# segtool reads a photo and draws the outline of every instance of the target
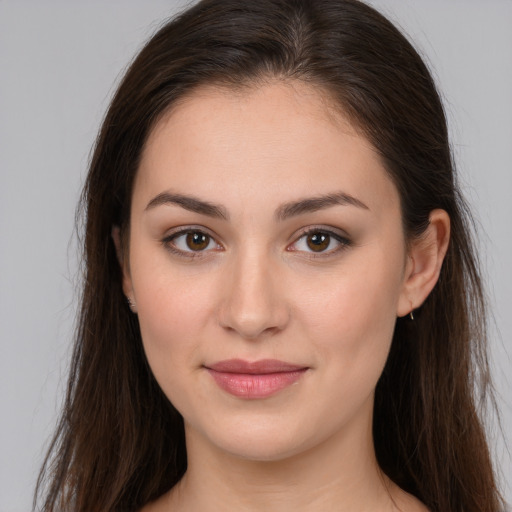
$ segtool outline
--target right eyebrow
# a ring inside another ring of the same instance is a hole
[[[163,192],[154,197],[146,206],[145,211],[150,210],[158,206],[170,204],[179,206],[185,209],[196,213],[226,220],[229,220],[229,215],[224,207],[192,196],[167,192]]]

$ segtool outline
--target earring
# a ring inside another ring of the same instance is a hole
[[[136,306],[135,301],[133,301],[130,297],[126,297],[127,302],[130,308],[134,313],[136,312],[135,310]]]
[[[414,320],[413,310],[411,310],[409,314],[411,320]]]

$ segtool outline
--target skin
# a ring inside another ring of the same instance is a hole
[[[376,462],[371,431],[374,390],[388,355],[396,318],[420,306],[436,282],[449,239],[449,219],[444,211],[432,211],[430,227],[422,238],[405,245],[398,193],[372,146],[315,91],[304,84],[275,82],[237,92],[207,86],[194,92],[158,122],[147,141],[134,186],[127,253],[123,254],[117,228],[113,233],[124,274],[124,290],[139,318],[147,359],[163,391],[184,417],[189,470],[178,485],[143,511],[281,511],[348,511],[427,510],[416,499],[399,489],[382,474]],[[217,385],[205,366],[234,357],[246,360],[277,359],[307,368],[298,381],[270,397],[249,400],[231,395]],[[295,211],[285,206],[302,200],[343,193],[356,201],[327,205],[314,211]],[[189,210],[191,203],[166,202],[162,194],[189,196],[217,206],[221,217]],[[205,250],[191,250],[180,231],[184,228],[209,235]],[[307,229],[332,235],[325,249],[315,253],[308,244]]]

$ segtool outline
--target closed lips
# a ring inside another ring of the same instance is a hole
[[[261,399],[269,397],[298,381],[308,369],[307,367],[270,359],[251,362],[238,359],[231,359],[204,366],[221,389],[234,396],[247,399]]]

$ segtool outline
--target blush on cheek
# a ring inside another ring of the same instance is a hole
[[[156,289],[141,290],[137,298],[139,322],[144,346],[148,359],[161,359],[173,362],[193,352],[195,347],[199,345],[204,322],[211,316],[204,314],[211,306],[211,299],[200,293],[191,285],[183,286],[170,285]]]
[[[162,390],[169,400],[173,402],[172,391],[176,389],[176,383],[182,380],[179,375],[183,371],[190,366],[185,355],[189,353],[193,350],[193,340],[182,332],[179,327],[173,320],[169,320],[169,323],[161,322],[161,316],[155,321],[150,317],[141,317],[139,322],[141,331],[142,342],[148,363],[154,376]]]
[[[328,354],[333,352],[342,354],[342,364],[365,365],[365,359],[373,360],[375,358],[382,360],[382,367],[389,351],[395,323],[395,298],[388,293],[390,285],[379,275],[370,275],[365,279],[367,286],[361,286],[357,279],[349,279],[344,281],[340,287],[329,294],[328,300],[318,298],[318,305],[315,309],[315,314],[310,316],[310,336],[316,335],[316,339],[320,339],[319,348]]]

